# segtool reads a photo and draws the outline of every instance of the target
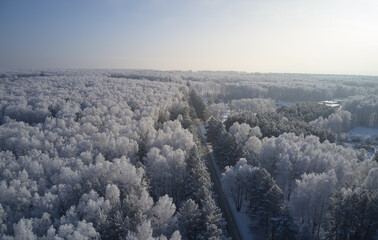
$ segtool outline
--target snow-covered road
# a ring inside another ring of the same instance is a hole
[[[214,184],[214,188],[218,197],[221,208],[228,225],[229,232],[233,239],[246,239],[251,240],[252,236],[249,230],[249,225],[250,221],[248,215],[242,212],[237,212],[235,207],[230,196],[227,196],[224,192],[222,186],[220,182],[221,176],[221,171],[216,163],[214,154],[206,140],[206,130],[204,125],[200,123],[201,136],[205,141],[209,150],[209,162],[208,164],[211,175],[212,181]]]

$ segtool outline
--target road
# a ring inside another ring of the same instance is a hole
[[[208,157],[207,155],[208,162],[207,164],[209,169],[212,181],[214,185],[214,189],[218,199],[223,215],[227,222],[227,228],[229,233],[234,240],[242,240],[240,232],[233,215],[228,202],[224,193],[221,186],[220,179],[220,173],[217,171],[214,153],[207,143],[205,135],[206,130],[203,124],[199,124],[200,132],[201,132],[201,136],[208,150]]]

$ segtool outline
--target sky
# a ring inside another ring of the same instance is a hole
[[[378,1],[374,0],[249,0],[145,0],[0,0],[0,69],[19,68],[29,69],[74,68],[89,68],[179,70],[224,70],[256,72],[312,73],[378,75]]]

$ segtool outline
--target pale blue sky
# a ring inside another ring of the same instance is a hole
[[[135,68],[169,70],[229,70],[259,72],[289,72],[357,74],[378,75],[378,0],[319,0],[315,1],[297,0],[261,0],[249,1],[235,0],[231,1],[213,0],[191,1],[167,0],[132,1],[122,0],[0,0],[0,68]]]

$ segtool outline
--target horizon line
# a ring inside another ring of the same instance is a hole
[[[209,70],[203,69],[199,70],[187,69],[188,70],[176,69],[167,70],[148,68],[62,68],[58,67],[52,68],[26,68],[22,67],[8,68],[0,68],[0,72],[9,71],[68,71],[72,71],[95,70],[110,70],[117,71],[115,70],[144,71],[148,71],[171,72],[194,72],[192,73],[201,72],[224,72],[235,73],[258,74],[281,74],[286,75],[284,74],[291,75],[322,75],[345,76],[355,76],[374,77],[378,77],[378,75],[364,74],[358,74],[336,73],[324,73],[302,72],[264,72],[256,71],[234,70]]]

